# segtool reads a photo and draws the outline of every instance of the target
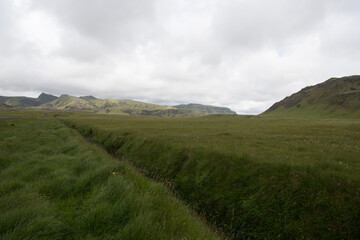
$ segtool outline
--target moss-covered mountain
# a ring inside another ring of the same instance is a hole
[[[129,100],[107,99],[99,99],[93,96],[88,96],[76,97],[64,94],[59,97],[43,93],[37,98],[23,97],[0,97],[0,103],[5,104],[3,107],[8,106],[23,108],[28,108],[28,107],[37,109],[61,111],[66,111],[89,112],[103,114],[112,114],[142,116],[176,117],[191,117],[212,114],[236,114],[236,113],[227,108],[196,104],[180,105],[173,107],[153,104],[137,101]]]
[[[187,110],[178,109],[171,107],[153,104],[130,100],[104,99],[99,99],[95,97],[91,96],[76,97],[63,94],[55,100],[51,102],[38,106],[43,109],[53,110],[70,111],[90,112],[102,114],[115,114],[122,115],[145,116],[173,117],[183,117],[198,116],[202,114],[195,112]]]
[[[354,75],[356,76],[351,76],[339,78],[332,78],[322,83],[304,88],[300,91],[274,104],[266,111],[261,115],[288,116],[319,117],[323,116],[328,117],[360,117],[360,75]]]
[[[22,96],[16,97],[10,97],[0,96],[0,103],[15,107],[34,107],[42,105],[42,104],[50,102],[56,99],[57,99],[57,97],[49,94],[43,93],[42,93],[36,98],[26,97]]]
[[[53,101],[47,103],[40,106],[42,108],[54,110],[59,110],[78,111],[86,111],[90,112],[95,110],[96,106],[88,101],[84,99],[64,94],[58,98]]]
[[[235,114],[237,113],[233,111],[228,108],[224,107],[218,107],[214,106],[197,104],[191,104],[193,103],[185,105],[186,104],[178,105],[174,106],[174,108],[180,109],[193,111],[194,112],[198,112],[202,114],[202,115],[217,114]]]

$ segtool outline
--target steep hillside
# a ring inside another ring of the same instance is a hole
[[[266,111],[262,115],[300,116],[309,117],[315,116],[340,117],[360,117],[360,76],[358,75],[339,78],[332,78],[322,83],[304,88],[300,91],[274,104]]]
[[[42,93],[37,97],[39,98],[23,97],[24,96],[16,97],[10,97],[0,96],[0,103],[3,103],[10,106],[17,107],[35,107],[52,101],[58,98],[55,96],[44,93]]]
[[[186,104],[188,105],[183,104],[181,105],[173,106],[178,109],[188,110],[196,112],[198,112],[204,115],[215,114],[235,114],[237,113],[233,111],[228,108],[222,107],[211,106],[207,105],[195,104]]]
[[[44,93],[41,93],[38,97],[37,99],[40,104],[48,103],[49,102],[56,100],[58,97],[48,94]]]

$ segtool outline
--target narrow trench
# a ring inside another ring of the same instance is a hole
[[[192,215],[196,217],[208,227],[212,231],[217,234],[220,238],[225,240],[230,239],[222,230],[222,229],[218,227],[213,224],[205,217],[200,212],[195,209],[189,204],[187,203],[185,199],[181,198],[179,193],[175,189],[174,184],[159,176],[155,174],[151,174],[150,172],[143,168],[136,167],[128,158],[124,157],[120,157],[115,154],[117,149],[113,151],[109,151],[105,149],[103,145],[95,141],[91,136],[87,137],[83,135],[74,127],[68,125],[64,122],[62,120],[58,119],[63,124],[67,127],[74,130],[75,132],[89,144],[95,147],[100,149],[107,154],[112,158],[127,163],[130,167],[134,169],[150,182],[159,183],[165,186],[168,190],[171,196],[179,200],[189,211]]]

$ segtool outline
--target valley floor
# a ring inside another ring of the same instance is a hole
[[[84,136],[101,145],[109,152],[130,162],[148,176],[164,182],[175,190],[178,196],[226,233],[229,238],[240,239],[360,239],[360,175],[360,119],[290,119],[236,116],[211,116],[181,119],[115,116],[74,113],[64,113],[58,117],[69,126],[77,130]]]
[[[150,181],[140,174],[126,162],[113,159],[104,151],[97,147],[87,143],[77,132],[67,127],[49,114],[38,113],[34,112],[24,113],[15,112],[13,113],[1,113],[0,118],[9,120],[0,122],[0,239],[219,239],[218,235],[212,230],[180,201],[175,198],[162,184]]]
[[[0,239],[217,239],[221,238],[236,239],[360,239],[360,119],[290,119],[237,116],[211,116],[181,119],[149,117],[136,117],[79,113],[25,112],[16,111],[0,113],[0,128]],[[224,234],[219,234],[209,225],[217,227]]]

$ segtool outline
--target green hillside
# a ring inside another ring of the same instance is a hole
[[[89,95],[90,96],[82,96],[79,98],[86,100],[97,100],[97,98],[93,96]]]
[[[137,101],[129,100],[101,100],[104,101],[100,106],[100,110],[96,113],[105,114],[112,114],[129,115],[138,116],[136,115],[147,116],[170,117],[180,117],[195,116],[199,116],[200,114],[192,112],[192,111],[176,109],[176,108],[165,106],[146,103]],[[97,100],[92,101],[96,104],[102,103],[98,100]]]
[[[94,112],[97,108],[95,105],[84,99],[63,94],[58,98],[55,100],[40,106],[42,108],[54,110],[58,110],[77,111],[81,111]]]
[[[37,97],[39,98],[34,98],[21,96],[17,97],[12,97],[0,96],[0,103],[3,103],[10,106],[17,107],[34,107],[39,106],[45,103],[47,103],[56,99],[58,98],[55,96],[44,93],[42,93]]]
[[[174,108],[186,110],[188,110],[201,113],[202,115],[219,114],[235,114],[237,113],[233,111],[228,108],[224,107],[219,107],[207,105],[195,104],[186,104],[188,105],[183,104],[182,105],[178,105],[174,106]]]
[[[0,103],[0,108],[3,109],[8,109],[13,108],[13,107],[4,103]]]
[[[40,103],[41,104],[47,103],[53,101],[57,99],[58,97],[48,94],[44,93],[41,93],[38,97],[37,99]]]
[[[22,97],[6,97],[0,96],[0,103],[6,104],[8,106],[24,108],[34,108],[40,110],[70,111],[79,112],[89,112],[103,114],[111,114],[135,116],[146,116],[169,117],[192,117],[213,114],[236,114],[236,113],[227,108],[204,105],[196,104],[180,105],[172,107],[131,100],[105,99],[99,99],[91,95],[78,97],[72,96],[65,94],[58,97],[44,93],[41,93],[38,98]]]
[[[91,112],[101,114],[115,114],[120,115],[143,116],[173,117],[178,117],[199,116],[202,114],[197,113],[187,110],[178,109],[171,107],[152,104],[137,101],[129,100],[103,99],[98,99],[92,96],[76,97],[71,96],[67,95],[61,95],[59,98],[51,102],[42,105],[39,107],[43,109],[54,110],[68,111],[87,112]]]
[[[17,107],[28,107],[40,105],[39,104],[36,98],[23,97],[5,97],[1,96],[0,98],[0,102],[10,106]]]
[[[332,78],[322,83],[304,88],[300,91],[274,104],[266,111],[261,115],[276,116],[289,116],[318,117],[322,116],[331,117],[360,117],[360,75],[338,78]]]

